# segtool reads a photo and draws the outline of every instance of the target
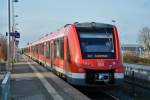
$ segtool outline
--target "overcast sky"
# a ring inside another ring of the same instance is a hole
[[[27,43],[27,42],[31,42],[36,40],[42,36],[48,33],[55,31],[59,28],[68,23],[79,22],[99,22],[112,24],[112,19],[116,21],[116,25],[118,28],[121,43],[136,43],[138,34],[141,29],[146,26],[150,27],[150,0],[19,0],[19,2],[14,4],[15,8],[15,14],[20,15],[18,16],[20,17],[16,18],[16,23],[18,23],[17,29],[21,34],[20,43],[20,47],[24,47]],[[9,0],[0,0],[0,33],[6,34],[4,33],[8,30],[8,26],[7,22],[8,18],[7,11],[7,1]]]

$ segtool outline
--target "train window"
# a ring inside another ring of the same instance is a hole
[[[32,51],[34,54],[34,46],[32,46]]]
[[[59,41],[60,47],[60,58],[64,59],[64,38],[61,38],[59,39],[60,43]]]
[[[50,53],[51,55],[50,56],[52,59],[55,58],[55,41],[52,41],[52,43],[50,43],[50,51],[51,49]]]
[[[59,58],[60,56],[60,51],[59,40],[57,38],[56,43],[56,57]]]
[[[40,50],[41,48],[41,54],[44,55],[44,43],[42,43],[41,46]]]
[[[31,52],[33,52],[33,47],[31,45]]]
[[[35,47],[33,45],[33,49],[32,47],[33,50],[33,54],[35,51]]]
[[[48,46],[49,50],[48,48],[49,53],[48,58],[52,57],[51,56],[51,52],[50,54],[51,49],[50,45],[50,41],[48,42]]]
[[[47,58],[51,57],[48,55],[50,54],[49,49],[49,42],[46,42],[46,46],[45,44],[46,48],[45,52],[46,50],[46,56],[45,54],[46,58]]]
[[[54,40],[54,57],[57,58],[59,57],[59,53],[58,44],[58,40]]]
[[[66,52],[67,56],[67,60],[70,64],[71,60],[70,53],[68,40],[67,38],[67,51]]]
[[[37,53],[37,46],[35,44],[35,53]]]
[[[36,55],[38,52],[38,45],[36,45],[35,47],[36,51]]]
[[[56,40],[55,41],[55,57],[59,58],[64,59],[64,38],[60,38]]]
[[[39,44],[40,55],[42,53],[41,44]]]
[[[80,43],[81,49],[83,56],[83,58],[114,58],[114,49],[113,34],[112,29],[111,32],[108,28],[108,30],[106,29],[104,30],[98,30],[94,31],[92,30],[88,31],[90,30],[86,31],[86,30],[79,32]]]
[[[44,55],[46,58],[47,54],[47,46],[45,41],[44,46]]]
[[[40,44],[40,54],[42,54],[42,44]]]
[[[44,43],[42,43],[42,55],[45,55],[44,48],[44,46],[45,48]]]
[[[56,44],[56,40],[54,40],[54,58],[56,58],[56,49],[57,51]]]
[[[83,47],[83,52],[105,52],[103,51],[108,52],[114,52],[113,45],[113,41],[112,37],[104,37],[98,38],[95,34],[95,38],[88,38],[82,37],[81,46],[82,49]]]
[[[40,44],[38,44],[38,52],[40,55]]]

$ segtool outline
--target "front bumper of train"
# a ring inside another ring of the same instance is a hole
[[[82,86],[86,86],[95,87],[99,86],[97,87],[101,86],[99,87],[104,86],[118,86],[123,84],[124,74],[122,73],[114,73],[114,82],[112,83],[106,82],[100,81],[102,82],[93,82],[89,83],[86,81],[86,77],[85,73],[72,73],[67,76],[67,81],[73,85]]]

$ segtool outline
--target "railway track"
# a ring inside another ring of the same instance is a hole
[[[110,100],[122,100],[117,97],[113,95],[106,92],[104,92],[109,98],[110,96]]]
[[[95,88],[85,87],[81,87],[73,86],[77,89],[92,100],[123,100],[114,95],[109,92],[108,93],[109,89],[104,90],[106,89],[103,88]]]
[[[141,88],[150,90],[150,86],[144,85],[140,83],[135,83],[134,81],[134,83],[131,81],[126,80],[123,82],[127,82],[126,83],[136,87],[140,87]]]
[[[133,98],[135,99],[133,100],[149,100],[150,96],[150,90],[149,86],[143,85],[142,83],[144,82],[138,83],[134,83],[131,81],[125,80],[125,85],[126,83],[124,90],[124,91],[128,92],[128,95],[129,93],[132,97]],[[141,99],[138,99],[139,98]]]

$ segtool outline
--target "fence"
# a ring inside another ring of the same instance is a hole
[[[139,85],[145,87],[149,87],[150,89],[150,66],[139,65],[135,64],[129,64],[125,63],[124,65],[125,71],[125,80],[129,80],[127,81],[137,84],[135,85]]]
[[[124,65],[125,69],[125,75],[129,76],[132,75],[133,71],[134,73],[138,73],[138,75],[137,77],[142,77],[140,76],[139,75],[143,75],[150,76],[150,66],[139,65],[135,64],[129,64],[125,63]],[[149,78],[149,80],[150,80],[150,79]]]
[[[4,78],[1,84],[1,89],[0,90],[1,96],[1,100],[9,100],[10,98],[9,99],[10,93],[10,80],[11,76],[10,78],[11,73],[9,72],[8,71]]]

